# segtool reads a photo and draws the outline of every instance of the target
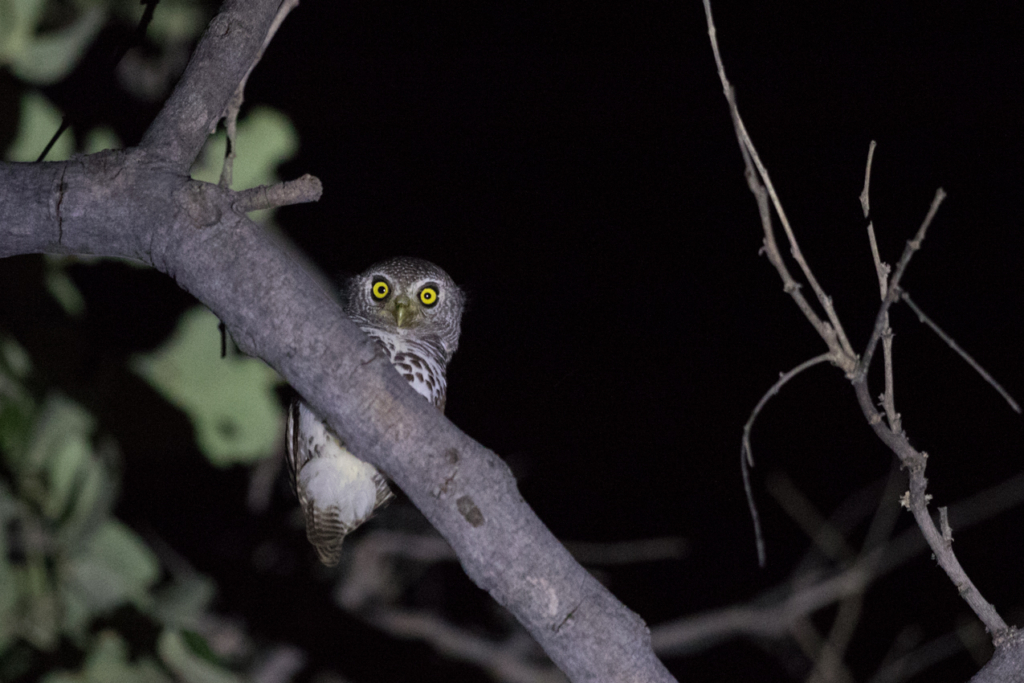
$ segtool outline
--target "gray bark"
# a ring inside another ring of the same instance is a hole
[[[468,576],[514,614],[572,681],[674,681],[652,651],[648,628],[576,562],[524,502],[506,465],[497,455],[468,437],[418,396],[311,276],[236,207],[237,193],[189,179],[188,169],[257,55],[280,0],[229,0],[209,25],[181,81],[137,148],[79,157],[60,163],[0,164],[0,257],[32,253],[92,254],[137,259],[167,274],[220,317],[241,350],[270,364],[316,409],[359,455],[385,472],[411,499],[454,548]]]

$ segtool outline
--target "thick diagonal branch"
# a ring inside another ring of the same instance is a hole
[[[361,456],[384,471],[402,488],[451,545],[469,577],[515,615],[557,665],[574,681],[673,681],[653,652],[647,627],[575,561],[525,503],[507,466],[497,455],[469,438],[418,396],[308,272],[236,207],[238,195],[218,186],[191,181],[185,172],[261,47],[279,6],[278,0],[229,0],[211,23],[175,92],[137,148],[82,157],[61,163],[0,164],[0,257],[39,252],[107,255],[138,259],[164,272],[221,318],[240,349],[274,367]]]

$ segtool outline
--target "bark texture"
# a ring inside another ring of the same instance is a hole
[[[330,295],[268,235],[244,216],[238,193],[189,179],[188,169],[227,106],[241,78],[256,58],[279,5],[278,0],[229,0],[211,22],[177,88],[137,148],[85,156],[59,163],[0,164],[0,257],[32,253],[90,254],[133,258],[159,269],[211,309],[225,324],[241,351],[264,360],[284,377],[361,456],[387,473],[452,545],[469,577],[517,617],[555,662],[574,681],[674,681],[652,650],[645,622],[618,601],[570,556],[521,498],[509,469],[497,455],[471,439],[416,395],[373,344],[343,314]]]

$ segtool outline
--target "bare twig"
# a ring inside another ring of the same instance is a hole
[[[870,219],[870,178],[876,144],[873,139],[870,144],[866,166],[864,187],[860,196],[860,200],[865,218],[868,219],[867,231],[873,259],[879,283],[880,297],[884,302],[888,289],[888,277],[891,271],[889,265],[881,260],[874,229],[873,223]],[[902,431],[900,416],[895,407],[894,390],[892,345],[894,336],[891,329],[888,313],[886,311],[882,336],[885,386],[882,401],[891,429],[898,434]]]
[[[955,351],[987,382],[1004,398],[1013,410],[1019,414],[1022,412],[1021,407],[1005,389],[961,347],[930,318],[922,310],[911,298],[907,291],[901,290],[900,294],[901,298],[914,312],[920,321],[930,328],[951,348]]]
[[[914,449],[901,431],[897,432],[884,424],[868,391],[866,377],[872,357],[879,341],[888,328],[888,310],[899,295],[899,284],[913,254],[920,248],[928,229],[946,193],[938,189],[926,216],[914,238],[910,240],[888,284],[887,291],[877,314],[874,329],[862,357],[857,362],[830,301],[818,285],[802,256],[766,171],[755,150],[739,114],[733,90],[725,74],[719,51],[709,0],[704,0],[709,35],[718,71],[747,167],[747,181],[755,195],[766,233],[765,250],[782,277],[789,292],[792,284],[777,253],[773,254],[774,241],[771,235],[770,217],[765,216],[764,193],[770,196],[789,240],[793,257],[797,260],[825,310],[830,323],[820,322],[801,305],[801,309],[829,347],[834,363],[843,368],[852,383],[863,413],[876,434],[897,456],[910,473],[909,505],[921,530],[941,566],[962,596],[993,636],[996,646],[1008,641],[1013,634],[991,604],[986,601],[961,566],[951,548],[945,544],[928,511],[927,481],[924,475],[927,455]],[[755,165],[764,189],[757,188],[751,164]]]
[[[854,634],[862,612],[863,592],[855,592],[842,598],[827,637],[821,639],[811,621],[805,618],[796,622],[794,636],[804,639],[800,644],[815,663],[812,673],[806,680],[820,682],[841,680],[848,671],[843,663],[844,655]],[[785,475],[775,475],[768,480],[769,489],[794,521],[803,529],[825,556],[835,561],[852,561],[857,558],[838,525],[821,515],[810,500]],[[886,542],[898,518],[898,507],[893,503],[902,478],[895,469],[891,473],[875,507],[875,513],[861,550],[862,558]],[[800,585],[802,576],[800,572],[792,577],[794,585]],[[804,569],[803,575],[815,569]]]
[[[322,194],[322,184],[317,178],[309,174],[305,174],[295,180],[278,183],[268,186],[259,186],[236,193],[235,210],[243,213],[301,203],[305,203],[318,201]]]
[[[748,506],[754,527],[756,548],[760,567],[764,567],[766,563],[766,551],[758,513],[751,486],[748,466],[753,468],[754,462],[750,440],[750,434],[754,423],[761,410],[770,398],[778,393],[782,386],[801,372],[819,363],[833,360],[833,353],[825,353],[808,360],[795,367],[786,373],[782,373],[779,379],[762,397],[752,412],[744,427],[741,443],[741,470]]]
[[[868,543],[858,559],[848,567],[826,575],[808,585],[802,584],[802,577],[793,577],[782,585],[766,591],[762,598],[686,617],[658,625],[652,629],[652,640],[655,650],[662,655],[682,655],[702,651],[729,639],[743,636],[777,638],[787,636],[794,621],[848,596],[860,593],[874,580],[891,572],[929,548],[918,529],[909,528],[884,545],[868,550]],[[949,506],[950,524],[960,529],[968,528],[1024,503],[1024,472]]]
[[[222,188],[230,189],[233,175],[233,162],[236,156],[236,149],[237,119],[244,100],[244,91],[248,78],[261,59],[267,47],[288,14],[299,4],[297,0],[282,0],[280,6],[266,35],[262,46],[250,65],[248,70],[240,81],[227,106],[223,115],[225,122],[226,136],[225,157],[219,184]]]
[[[800,528],[822,555],[834,562],[852,561],[856,556],[855,550],[849,546],[841,530],[827,520],[789,477],[782,473],[775,473],[766,479],[766,488],[783,510]]]
[[[856,683],[856,679],[837,654],[830,651],[830,643],[822,637],[817,628],[809,618],[804,617],[794,621],[791,631],[794,640],[807,657],[815,662],[815,666],[809,676],[805,679],[806,683]],[[829,676],[823,679],[823,675]]]
[[[983,597],[964,570],[949,544],[944,541],[928,510],[927,480],[924,475],[928,455],[913,448],[903,433],[886,427],[874,406],[866,382],[866,376],[875,347],[887,328],[888,309],[900,294],[899,283],[913,255],[921,246],[928,228],[945,196],[941,187],[936,193],[928,212],[914,239],[909,241],[891,279],[876,318],[875,326],[852,382],[862,410],[870,425],[879,437],[898,457],[910,473],[910,488],[906,497],[907,504],[939,564],[957,588],[960,594],[991,633],[997,645],[1009,635],[1008,626],[992,605]]]
[[[368,618],[371,623],[391,635],[402,638],[414,638],[428,643],[445,656],[479,666],[497,680],[509,683],[566,683],[567,679],[559,670],[552,666],[532,661],[528,651],[524,652],[519,638],[512,637],[504,641],[492,641],[479,634],[461,628],[435,615],[421,611],[388,608],[374,611]]]
[[[866,165],[864,186],[861,194],[859,198],[862,208],[863,213],[865,220],[870,216],[870,199],[869,194],[871,173],[873,161],[874,152],[876,148],[876,141],[872,140],[869,145],[868,159]]]
[[[996,645],[1003,641],[1009,633],[1008,626],[992,605],[985,600],[964,570],[950,547],[945,543],[928,510],[927,482],[924,473],[928,454],[915,450],[903,434],[897,435],[886,426],[874,406],[865,381],[854,381],[855,391],[863,413],[876,434],[897,456],[910,473],[910,488],[907,496],[908,504],[921,531],[936,557],[937,562],[957,588],[961,596],[968,604],[990,632]]]
[[[712,17],[710,0],[705,0],[705,13],[708,18],[708,31],[722,89],[729,104],[729,113],[746,169],[746,181],[758,203],[758,208],[765,234],[763,251],[782,279],[782,290],[790,295],[834,356],[833,361],[850,377],[856,369],[857,359],[829,297],[822,291],[805,259],[776,194],[768,174],[740,117],[734,91],[726,75],[718,45],[717,31]],[[769,197],[774,205],[794,258],[800,266],[825,312],[829,322],[822,321],[801,292],[799,285],[782,260],[771,225],[771,213],[768,209]]]
[[[876,317],[876,322],[871,337],[859,362],[857,370],[853,379],[855,383],[865,376],[878,343],[887,326],[885,322],[887,312],[898,296],[900,291],[899,284],[914,253],[919,250],[925,238],[927,230],[946,195],[940,187],[936,193],[924,220],[914,238],[908,241],[900,260],[888,285],[888,290]]]
[[[928,668],[933,666],[949,658],[962,651],[964,644],[956,632],[952,632],[943,635],[909,652],[886,664],[878,670],[868,683],[898,683],[909,679]]]
[[[405,587],[396,560],[401,559],[426,564],[458,560],[455,553],[443,538],[433,535],[376,529],[354,543],[349,551],[353,564],[335,590],[335,599],[343,609],[395,636],[422,640],[444,655],[479,666],[498,680],[513,683],[564,682],[564,676],[551,666],[541,663],[540,650],[529,641],[522,630],[514,629],[501,636],[487,636],[452,624],[439,615],[421,610],[412,610],[395,603]],[[679,538],[659,538],[610,544],[567,542],[566,546],[580,561],[597,564],[620,564],[680,557],[686,544]]]
[[[826,342],[835,355],[834,362],[850,375],[854,369],[856,356],[835,311],[831,298],[824,292],[804,258],[767,171],[756,150],[743,122],[736,104],[734,90],[726,75],[717,42],[717,33],[711,13],[710,0],[704,0],[709,35],[720,79],[747,168],[748,185],[757,198],[765,233],[765,252],[782,277],[785,291],[791,294],[807,318]],[[771,200],[790,245],[791,255],[797,262],[825,312],[830,323],[822,322],[799,293],[798,285],[785,267],[775,242],[765,204],[761,198],[763,192]],[[759,185],[761,189],[755,189],[754,185]],[[762,179],[758,184],[757,177]]]
[[[948,507],[943,506],[938,508],[940,515],[940,527],[943,539],[947,544],[951,544],[953,540],[952,531],[948,517]]]

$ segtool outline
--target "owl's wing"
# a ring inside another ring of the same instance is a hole
[[[302,400],[295,400],[289,410],[286,432],[287,461],[293,488],[303,509],[308,539],[315,547],[321,561],[329,567],[338,564],[343,538],[368,519],[376,510],[394,497],[383,475],[370,464],[356,458],[318,416]]]

